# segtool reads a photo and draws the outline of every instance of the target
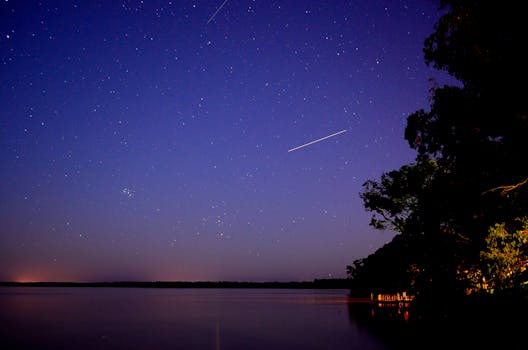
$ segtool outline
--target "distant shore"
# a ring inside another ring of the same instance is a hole
[[[350,289],[349,279],[316,279],[312,281],[294,282],[247,282],[225,281],[200,281],[196,282],[178,281],[154,281],[150,282],[128,281],[100,282],[0,282],[0,287],[102,287],[125,288],[273,288],[296,289]]]

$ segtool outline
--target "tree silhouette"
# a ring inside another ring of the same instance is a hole
[[[528,40],[528,32],[524,27],[523,12],[521,2],[508,1],[498,4],[493,2],[449,0],[440,2],[440,9],[445,12],[436,25],[433,33],[424,42],[424,54],[426,63],[449,73],[460,81],[461,86],[438,86],[431,89],[432,98],[429,110],[419,110],[408,117],[404,138],[417,153],[414,163],[384,174],[380,181],[367,180],[361,194],[366,210],[372,213],[371,226],[380,229],[394,229],[398,234],[390,244],[397,250],[401,244],[399,236],[404,236],[407,248],[399,254],[390,254],[383,265],[398,265],[401,279],[421,297],[443,298],[461,296],[474,289],[474,279],[468,275],[468,271],[482,271],[482,261],[491,259],[486,252],[500,256],[498,249],[509,245],[492,245],[489,232],[497,234],[502,224],[508,226],[528,216],[528,186],[523,185],[528,175],[527,159],[528,143],[528,68],[522,53]],[[352,268],[356,285],[368,286],[372,281],[365,277],[379,265],[379,255],[377,251]],[[502,230],[505,235],[520,231]],[[523,283],[522,278],[509,282]],[[502,266],[494,259],[495,268]],[[392,282],[387,282],[387,287],[392,287]],[[503,242],[511,242],[508,237]]]

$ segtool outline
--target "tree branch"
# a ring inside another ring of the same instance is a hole
[[[515,189],[528,183],[528,178],[527,178],[522,181],[514,185],[498,186],[500,187],[493,188],[489,190],[482,192],[482,196],[483,195],[489,192],[493,192],[498,190],[502,190],[501,191],[500,195],[503,196],[507,194],[509,192]]]

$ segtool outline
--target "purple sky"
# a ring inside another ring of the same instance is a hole
[[[0,280],[102,281],[115,280],[195,280],[296,281],[345,276],[346,265],[375,251],[393,237],[393,233],[372,230],[359,195],[364,182],[411,161],[415,157],[402,137],[407,115],[429,105],[429,78],[448,79],[424,64],[422,47],[439,15],[436,1],[258,1],[240,0],[216,1],[1,1],[0,6],[0,197]],[[344,129],[348,131],[292,152],[287,150]]]

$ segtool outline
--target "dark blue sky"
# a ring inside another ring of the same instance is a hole
[[[315,278],[344,277],[346,265],[375,251],[394,236],[392,232],[373,231],[359,196],[363,183],[413,160],[414,156],[402,137],[407,116],[419,108],[427,109],[431,76],[445,82],[446,76],[425,66],[421,47],[439,16],[436,1],[253,1],[239,0],[217,1],[7,1],[0,3],[0,162],[2,177],[0,188],[0,280],[58,280],[87,281],[116,280],[309,280]],[[344,133],[293,152],[291,148],[346,129]]]

